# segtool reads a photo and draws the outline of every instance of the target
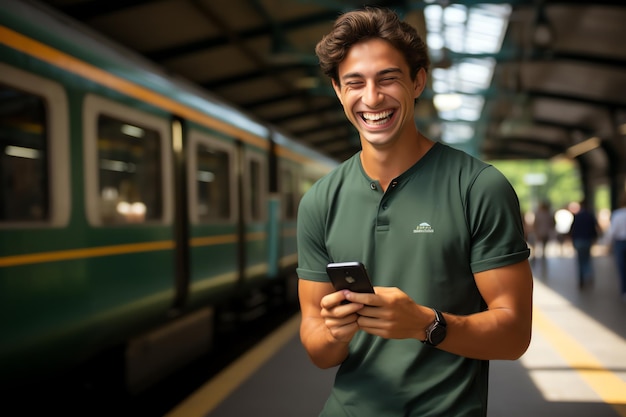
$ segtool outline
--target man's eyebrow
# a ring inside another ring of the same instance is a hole
[[[399,68],[393,67],[391,68],[387,68],[380,71],[375,75],[380,76],[386,75],[392,73],[402,73],[402,70]],[[363,78],[363,74],[358,72],[351,72],[353,73],[348,73],[343,75],[340,79],[344,80],[352,78]]]
[[[389,69],[382,70],[377,74],[378,76],[385,75],[393,73],[398,73],[402,74],[402,70],[399,68],[387,68]]]

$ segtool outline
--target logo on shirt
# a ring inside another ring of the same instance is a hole
[[[416,227],[413,231],[413,233],[434,233],[434,229],[431,226],[431,225],[425,222],[423,222],[416,226]]]

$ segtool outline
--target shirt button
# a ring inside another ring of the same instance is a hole
[[[370,182],[370,186],[371,190],[376,190],[377,188],[377,187],[376,183],[372,182],[371,184]]]
[[[387,204],[386,204],[382,206],[383,210],[386,210],[388,208]]]

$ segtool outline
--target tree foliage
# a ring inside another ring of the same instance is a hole
[[[511,183],[519,197],[522,213],[534,210],[540,201],[547,201],[553,210],[566,207],[569,203],[580,201],[583,196],[579,171],[575,163],[571,160],[564,159],[555,161],[545,160],[489,161],[493,165],[503,173]]]

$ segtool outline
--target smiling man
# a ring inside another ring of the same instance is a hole
[[[336,417],[347,416],[486,416],[489,359],[518,359],[531,342],[532,280],[517,196],[507,180],[495,168],[447,145],[430,140],[417,130],[414,119],[414,106],[425,87],[429,62],[425,43],[413,28],[388,9],[368,8],[340,15],[330,33],[315,48],[323,71],[327,74],[349,120],[359,132],[362,150],[314,185],[302,199],[298,214],[299,294],[302,312],[301,340],[312,361],[322,369],[340,365],[330,397],[320,415]],[[325,269],[330,262],[360,261],[366,266],[375,287],[375,295],[334,290]]]

